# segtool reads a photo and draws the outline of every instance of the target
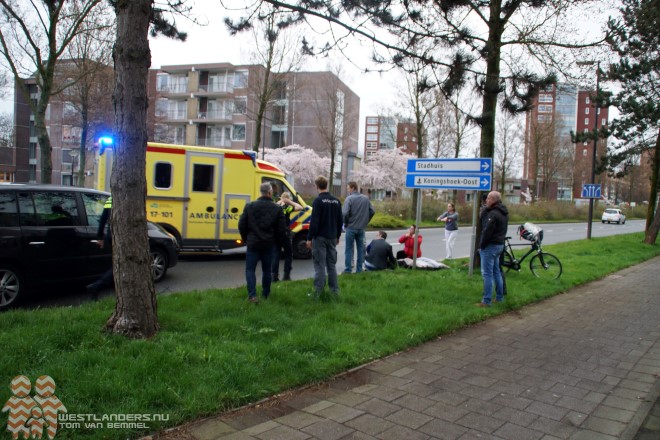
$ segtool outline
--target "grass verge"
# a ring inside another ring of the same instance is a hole
[[[97,420],[111,414],[163,414],[167,421],[146,423],[147,429],[108,429],[106,420],[93,428],[62,427],[56,438],[133,438],[161,429],[234,408],[293,387],[320,381],[347,369],[424,342],[451,331],[566,291],[574,286],[600,278],[612,272],[660,255],[660,246],[643,245],[641,233],[548,245],[543,249],[559,257],[565,270],[560,280],[550,282],[535,279],[527,267],[507,277],[509,292],[506,304],[484,309],[473,307],[480,299],[482,282],[478,272],[469,278],[465,260],[453,260],[451,270],[431,271],[403,270],[340,276],[341,300],[312,302],[307,296],[312,280],[276,283],[270,299],[257,306],[247,303],[245,288],[185,293],[159,297],[160,333],[150,341],[133,341],[99,332],[114,306],[112,298],[79,307],[11,311],[0,314],[0,399],[3,404],[12,396],[8,385],[14,376],[22,374],[34,381],[41,375],[50,375],[58,385],[55,392],[70,414],[93,415]]]

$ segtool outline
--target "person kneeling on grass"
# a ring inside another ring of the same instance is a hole
[[[365,261],[365,266],[368,271],[377,270],[383,270],[388,268],[393,269],[397,267],[397,262],[393,254],[392,247],[386,240],[388,234],[384,231],[378,231],[376,238],[366,247],[367,254]]]

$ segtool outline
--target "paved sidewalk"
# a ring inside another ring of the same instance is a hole
[[[653,438],[660,438],[660,428],[650,412],[660,392],[660,257],[632,267],[539,303],[434,340],[420,346],[355,369],[325,384],[281,395],[231,413],[209,418],[154,436],[158,439],[222,440],[371,439],[531,439],[600,439],[633,439],[644,422]]]

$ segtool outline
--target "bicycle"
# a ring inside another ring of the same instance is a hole
[[[543,251],[541,243],[543,235],[541,229],[529,224],[519,227],[519,235],[523,238],[531,242],[531,248],[518,260],[513,251],[513,246],[526,246],[526,244],[512,245],[510,242],[511,237],[505,237],[505,246],[500,263],[501,268],[506,268],[506,273],[512,269],[520,272],[522,262],[531,254],[535,254],[531,259],[529,265],[530,270],[537,278],[548,279],[558,279],[562,273],[562,265],[559,259],[555,256],[549,253]],[[532,226],[537,229],[533,232]]]

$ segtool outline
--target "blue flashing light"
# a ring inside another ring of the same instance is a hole
[[[111,146],[113,143],[113,138],[109,136],[104,136],[100,137],[98,143],[106,147],[109,146]]]

